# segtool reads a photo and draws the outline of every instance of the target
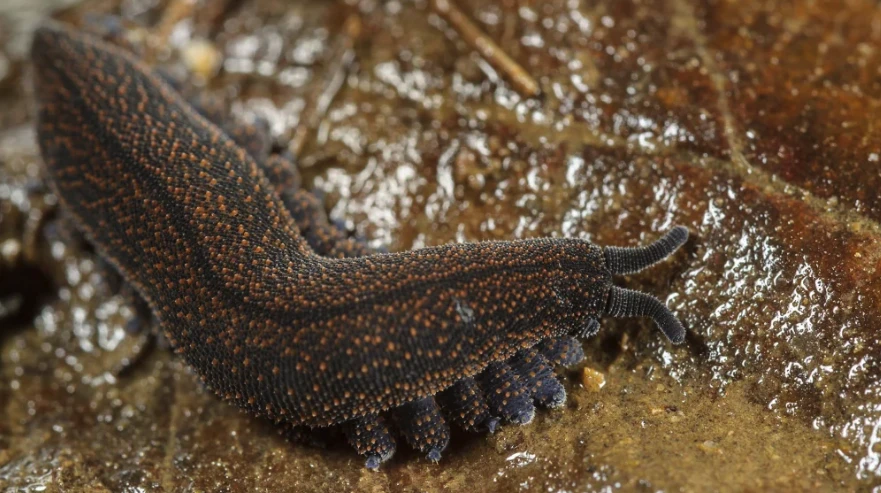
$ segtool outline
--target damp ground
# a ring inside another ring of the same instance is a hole
[[[881,99],[881,10],[875,2],[647,0],[457,2],[459,13],[510,57],[522,74],[478,54],[466,28],[437,1],[213,2],[195,11],[178,1],[13,2],[0,7],[0,486],[15,491],[617,491],[797,491],[870,490],[881,482],[881,169],[881,137],[874,119]],[[116,371],[147,341],[124,330],[133,311],[102,275],[101,262],[87,246],[69,240],[53,223],[59,212],[43,179],[35,139],[27,41],[34,24],[60,6],[54,16],[78,24],[89,13],[121,15],[124,37],[151,64],[183,82],[187,91],[203,91],[225,99],[240,118],[266,118],[278,147],[292,152],[333,216],[373,246],[395,251],[450,242],[549,236],[585,238],[600,244],[633,246],[647,243],[677,223],[693,232],[684,249],[662,265],[619,282],[660,296],[690,329],[685,345],[671,347],[648,322],[605,320],[598,336],[585,342],[586,362],[561,374],[569,395],[564,409],[540,412],[529,427],[507,426],[493,436],[457,435],[436,465],[402,447],[394,459],[374,474],[342,442],[320,449],[290,445],[266,425],[216,400],[169,350],[156,349],[123,376]],[[542,90],[530,95],[523,74]]]

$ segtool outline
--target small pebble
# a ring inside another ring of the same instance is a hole
[[[723,454],[717,443],[711,440],[706,440],[698,445],[699,449],[708,454]]]
[[[605,378],[603,374],[591,368],[585,367],[582,373],[582,383],[585,388],[593,392],[598,392],[605,386]]]
[[[193,39],[181,51],[181,55],[184,62],[190,72],[207,80],[211,78],[216,72],[220,66],[221,56],[214,44],[206,40]]]

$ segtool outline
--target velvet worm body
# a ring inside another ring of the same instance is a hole
[[[448,440],[447,420],[468,429],[493,429],[500,420],[523,423],[530,421],[535,405],[556,406],[566,395],[549,368],[581,349],[570,342],[573,335],[592,335],[601,316],[651,316],[666,336],[676,344],[684,339],[684,328],[663,304],[649,295],[613,286],[612,275],[638,271],[666,258],[688,239],[685,228],[677,227],[652,246],[641,248],[603,248],[578,239],[541,239],[444,245],[399,253],[333,258],[316,253],[317,243],[308,242],[265,167],[129,53],[93,37],[51,22],[37,30],[32,50],[39,107],[38,139],[53,188],[80,230],[148,304],[172,346],[216,394],[252,414],[311,429],[343,424],[349,440],[373,468],[393,454],[395,446],[383,416],[390,416],[409,443],[437,461]]]

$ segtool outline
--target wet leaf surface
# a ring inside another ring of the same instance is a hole
[[[425,2],[282,2],[254,0],[190,11],[177,2],[85,2],[61,16],[74,21],[87,12],[121,12],[129,39],[151,63],[186,80],[186,90],[225,96],[239,116],[267,118],[279,146],[291,148],[334,215],[375,246],[396,250],[449,242],[545,236],[582,237],[601,244],[640,245],[676,224],[689,226],[693,237],[671,260],[622,283],[658,294],[690,328],[686,345],[672,348],[648,323],[606,320],[599,335],[586,343],[588,374],[604,376],[605,386],[583,386],[583,367],[564,374],[570,401],[560,410],[539,413],[532,426],[504,428],[493,437],[457,434],[438,465],[404,449],[378,473],[370,473],[342,442],[331,440],[327,449],[294,446],[277,436],[272,426],[239,413],[203,390],[195,376],[166,349],[155,350],[121,377],[114,372],[145,343],[125,330],[133,311],[107,281],[101,262],[87,246],[70,240],[55,224],[54,198],[42,181],[29,100],[30,82],[21,37],[44,12],[37,6],[0,12],[0,351],[0,486],[15,490],[298,491],[378,491],[804,490],[867,489],[881,481],[881,337],[880,142],[874,127],[879,87],[881,10],[875,2],[628,0],[464,3],[463,12],[541,84],[542,97],[525,98]]]

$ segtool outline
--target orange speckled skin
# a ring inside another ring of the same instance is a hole
[[[39,102],[39,142],[55,191],[82,231],[150,305],[171,345],[218,395],[255,414],[297,425],[324,427],[387,410],[436,393],[548,337],[574,332],[601,315],[612,280],[600,248],[581,240],[546,239],[449,245],[400,253],[343,259],[321,258],[311,250],[276,193],[255,162],[214,125],[202,118],[175,92],[130,55],[103,42],[50,23],[37,31],[32,54],[36,71],[36,92]]]

